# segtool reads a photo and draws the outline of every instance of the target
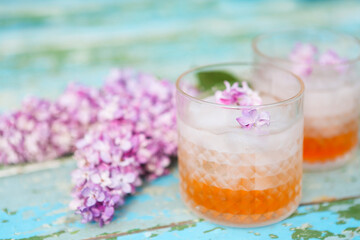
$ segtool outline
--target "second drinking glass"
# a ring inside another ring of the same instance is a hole
[[[264,65],[274,65],[288,69],[301,77],[304,81],[305,87],[304,112],[305,119],[304,142],[304,168],[308,170],[323,170],[335,168],[344,164],[353,157],[357,148],[359,117],[359,97],[360,93],[359,84],[359,69],[360,45],[358,40],[351,36],[324,30],[309,30],[307,31],[290,31],[264,35],[254,39],[253,46],[256,61]],[[268,74],[275,74],[269,69]]]

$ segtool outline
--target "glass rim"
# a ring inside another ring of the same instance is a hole
[[[346,33],[333,30],[321,29],[308,29],[304,30],[286,30],[269,33],[261,34],[252,39],[252,48],[255,54],[271,60],[274,60],[289,63],[303,64],[303,63],[289,60],[291,59],[271,56],[265,53],[258,48],[258,43],[264,39],[267,39],[273,36],[287,35],[292,34],[306,34],[308,35],[320,33],[328,33],[339,36],[343,38],[345,37],[354,41],[354,43],[360,47],[360,39],[355,36]],[[333,64],[325,66],[318,63],[313,63],[314,66],[319,67],[325,67],[338,66],[349,65],[354,63],[360,60],[360,50],[359,53],[355,58],[350,59],[345,62],[341,63]]]
[[[204,65],[192,68],[184,72],[177,78],[176,83],[176,88],[177,92],[190,99],[198,103],[207,104],[211,105],[215,107],[219,107],[229,109],[237,109],[239,110],[253,108],[251,109],[275,107],[277,106],[295,102],[303,97],[305,88],[304,83],[300,77],[289,71],[285,69],[273,65],[269,65],[273,68],[277,69],[290,75],[294,77],[300,85],[300,90],[293,96],[284,100],[273,103],[256,105],[246,106],[226,105],[208,101],[192,96],[188,94],[181,89],[180,84],[181,80],[187,75],[191,73],[195,72],[201,69],[216,67],[236,65],[247,66],[260,66],[260,64],[253,62],[224,62],[220,63]]]

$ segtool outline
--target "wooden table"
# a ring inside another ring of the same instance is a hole
[[[250,39],[259,33],[294,27],[330,27],[360,36],[360,2],[348,1],[197,1],[130,1],[100,0],[78,1],[63,0],[43,1],[0,1],[0,112],[16,109],[25,95],[31,94],[53,99],[60,94],[68,82],[77,81],[99,87],[110,68],[116,66],[129,66],[155,73],[173,80],[182,72],[190,67],[210,63],[236,60],[245,61],[251,59]],[[184,206],[179,197],[177,168],[173,166],[171,174],[143,186],[136,195],[127,198],[125,206],[117,210],[114,221],[101,229],[97,224],[82,224],[79,217],[68,209],[71,188],[70,175],[76,164],[72,157],[50,161],[45,163],[6,167],[0,167],[0,239],[214,239],[360,239],[360,153],[347,167],[330,172],[304,174],[302,204],[294,215],[281,222],[264,228],[242,229],[219,226],[197,218]]]

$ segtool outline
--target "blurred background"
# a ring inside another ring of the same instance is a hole
[[[90,85],[100,85],[112,67],[131,67],[141,70],[151,72],[174,81],[184,71],[191,67],[211,63],[229,61],[247,61],[252,59],[251,39],[258,34],[287,29],[317,27],[338,30],[360,36],[360,1],[320,1],[280,0],[276,1],[266,0],[229,0],[225,1],[203,0],[156,1],[144,0],[91,0],[85,1],[63,0],[0,0],[0,112],[17,108],[25,96],[34,95],[50,98],[58,96],[69,82],[81,82]]]

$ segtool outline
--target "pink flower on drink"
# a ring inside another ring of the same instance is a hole
[[[239,87],[239,83],[235,83],[231,86],[229,82],[228,81],[224,81],[226,88],[224,91],[217,91],[215,94],[216,102],[220,104],[229,105],[248,106],[261,104],[262,101],[257,92],[253,91],[248,85],[247,82],[242,82],[242,87]]]
[[[318,53],[318,49],[314,45],[305,43],[297,43],[292,51],[290,55],[290,59],[294,62],[311,63],[315,62],[315,58],[317,53]]]
[[[259,105],[262,103],[262,99],[261,98],[256,91],[254,91],[248,86],[247,82],[242,82],[242,88],[245,94],[242,98],[239,99],[239,104],[237,105],[244,106],[248,106]]]
[[[217,91],[215,94],[216,99],[217,103],[223,104],[226,105],[237,105],[239,98],[245,94],[241,88],[239,87],[239,83],[235,83],[231,86],[229,82],[228,81],[224,81],[224,82],[226,89],[223,91]]]
[[[240,124],[241,128],[247,129],[258,128],[262,127],[263,126],[269,126],[270,124],[270,116],[268,112],[263,111],[259,111],[255,109],[245,109],[243,110],[242,111],[242,116],[237,118],[236,119],[239,124]]]
[[[329,50],[320,55],[318,59],[317,57],[318,53],[318,49],[314,45],[310,44],[302,43],[297,43],[294,48],[290,55],[290,59],[293,63],[292,71],[296,74],[302,77],[307,77],[311,75],[313,71],[314,64],[318,64],[324,66],[328,66],[335,65],[335,70],[341,73],[347,71],[347,64],[346,66],[347,60],[342,58],[333,50]]]
[[[332,50],[328,50],[328,51],[322,54],[319,59],[319,64],[325,66],[337,65],[335,67],[335,69],[339,72],[345,72],[347,69],[347,64],[346,66],[347,60],[345,59],[340,57],[336,52]]]
[[[223,91],[217,91],[215,94],[217,104],[218,103],[226,105],[251,106],[259,105],[263,102],[261,98],[256,91],[252,90],[248,85],[247,82],[242,82],[242,87],[238,87],[238,83],[235,83],[231,86],[229,82],[225,81],[224,83],[227,88]],[[263,126],[270,126],[270,116],[268,112],[260,111],[255,110],[257,109],[249,109],[251,108],[242,110],[242,116],[235,119],[240,124],[241,128],[249,129],[262,127]]]
[[[298,75],[303,77],[307,77],[310,76],[313,70],[313,66],[312,66],[316,61],[316,56],[318,52],[317,48],[313,45],[311,44],[301,43],[297,43],[294,48],[290,55],[290,59],[293,63],[294,61],[293,69],[292,69],[294,73]]]
[[[311,75],[313,71],[313,66],[312,68],[311,64],[303,63],[295,63],[292,68],[293,73],[294,73],[299,76],[303,77],[307,77]]]

